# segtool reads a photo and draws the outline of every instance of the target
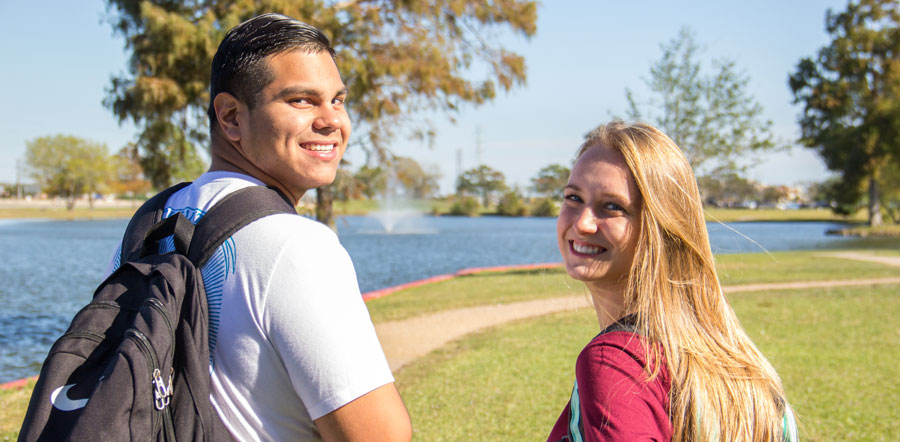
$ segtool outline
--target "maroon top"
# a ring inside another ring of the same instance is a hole
[[[576,363],[576,385],[585,442],[600,441],[670,441],[672,436],[672,425],[668,414],[669,402],[670,376],[664,365],[657,376],[649,383],[644,368],[646,360],[641,336],[628,331],[612,331],[599,334],[581,352]],[[571,403],[571,399],[548,436],[548,442],[567,441]]]

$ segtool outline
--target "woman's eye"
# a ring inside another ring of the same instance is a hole
[[[566,194],[568,195],[564,195],[564,199],[569,201],[578,202],[582,202],[582,200],[578,195],[572,194]]]
[[[625,212],[625,209],[621,206],[615,203],[610,202],[605,204],[604,207],[607,210],[619,212]]]

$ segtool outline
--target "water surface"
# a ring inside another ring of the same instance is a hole
[[[0,319],[0,383],[36,374],[50,346],[66,328],[75,312],[88,302],[121,238],[128,220],[69,221],[0,220]],[[364,292],[473,267],[552,262],[560,261],[556,243],[555,218],[514,218],[492,217],[470,218],[416,216],[398,221],[393,234],[386,234],[374,217],[339,217],[337,224],[340,239],[354,262],[361,288]],[[812,249],[863,247],[900,247],[900,240],[860,239],[825,236],[825,231],[842,225],[828,222],[744,222],[727,225],[709,224],[709,230],[714,253],[728,253]]]

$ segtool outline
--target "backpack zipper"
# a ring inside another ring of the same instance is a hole
[[[170,366],[170,371],[167,384],[164,383],[159,369],[155,369],[153,378],[155,401],[155,408],[163,413],[163,428],[169,440],[175,441],[173,416],[171,408],[168,406],[173,393],[173,380],[174,368]],[[170,359],[174,351],[175,339],[175,331],[172,323],[161,301],[155,298],[149,297],[146,302],[152,308],[156,310],[163,318],[169,331],[172,344],[168,350],[166,360]]]
[[[175,331],[172,323],[161,301],[153,297],[147,299],[146,303],[150,305],[150,307],[158,311],[163,318],[168,328],[172,344],[167,352],[167,359],[171,356],[174,350],[175,340]]]
[[[137,343],[139,348],[149,362],[151,375],[151,388],[154,398],[154,410],[151,414],[151,430],[152,434],[156,434],[161,423],[160,414],[162,410],[159,405],[169,398],[165,396],[159,397],[165,390],[165,385],[161,385],[157,382],[161,378],[158,359],[146,335],[134,328],[129,328],[125,333],[126,338],[131,337]],[[162,409],[168,404],[166,402]]]

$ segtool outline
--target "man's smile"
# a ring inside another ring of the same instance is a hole
[[[338,143],[326,143],[328,144],[320,143],[303,143],[299,145],[302,149],[318,152],[328,152],[333,151],[336,147]]]

